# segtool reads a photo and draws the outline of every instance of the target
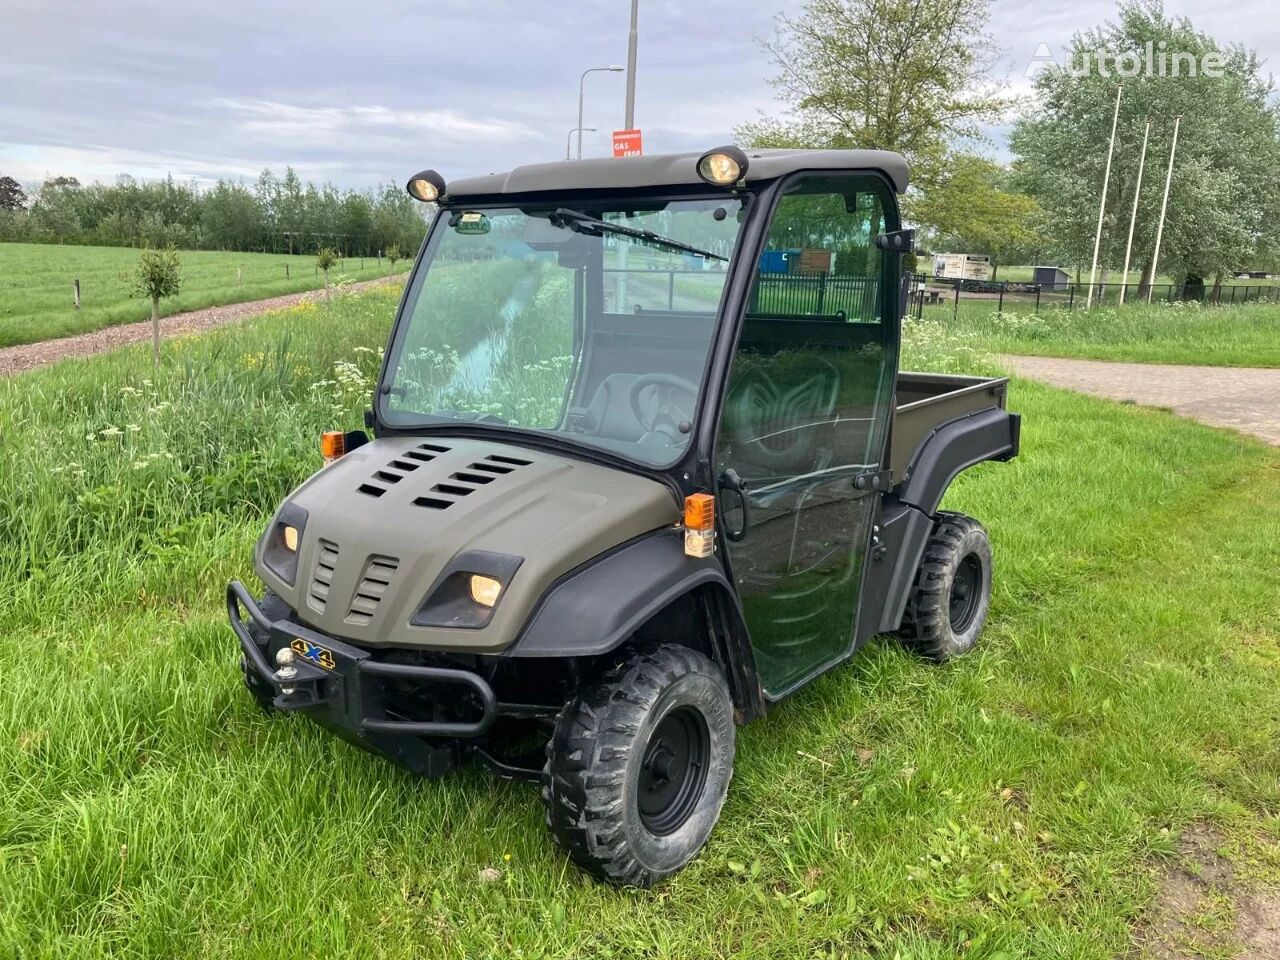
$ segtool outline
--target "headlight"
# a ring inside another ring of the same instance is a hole
[[[478,629],[486,626],[494,614],[497,605],[523,561],[522,557],[480,550],[466,550],[454,556],[429,590],[410,622],[412,626]]]
[[[299,551],[308,516],[305,510],[292,503],[287,503],[282,507],[268,529],[262,542],[261,559],[264,566],[290,586],[294,586],[297,578]]]
[[[718,147],[703,155],[697,162],[697,173],[702,179],[711,184],[719,186],[730,186],[744,178],[749,165],[748,158],[742,150],[734,146]]]
[[[496,604],[502,589],[502,585],[496,578],[474,574],[470,576],[469,587],[471,598],[477,603],[487,607],[492,607]]]
[[[444,179],[435,170],[425,170],[413,176],[406,184],[406,189],[410,196],[421,202],[435,202],[445,193],[446,185]]]

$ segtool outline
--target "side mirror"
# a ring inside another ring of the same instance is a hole
[[[915,229],[901,229],[880,235],[875,238],[875,246],[884,251],[901,254],[914,253],[915,245]]]

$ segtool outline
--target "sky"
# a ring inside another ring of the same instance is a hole
[[[629,0],[387,0],[364,4],[323,0],[286,4],[266,0],[160,3],[133,0],[0,0],[0,23],[4,23],[0,79],[0,171],[32,187],[52,175],[111,182],[116,176],[251,180],[265,167],[293,166],[303,178],[355,189],[402,181],[422,167],[435,167],[448,178],[504,170],[521,163],[563,158],[568,132],[576,123],[581,70],[626,62]],[[775,13],[798,7],[798,0],[640,0],[636,117],[648,153],[700,149],[728,141],[734,126],[775,108],[770,64],[758,41],[773,36]],[[1109,0],[1048,4],[1035,0],[992,0],[991,34],[1004,53],[999,69],[1016,91],[1030,88],[1024,73],[1042,43],[1058,54],[1076,31],[1100,23],[1115,11]],[[1251,45],[1280,73],[1280,25],[1272,0],[1170,0],[1165,7],[1225,41]],[[623,127],[625,74],[595,72],[586,78],[585,117],[584,155],[608,155],[611,131]],[[988,152],[1002,156],[1004,128],[996,127]]]

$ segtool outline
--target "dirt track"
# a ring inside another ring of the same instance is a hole
[[[90,356],[151,339],[151,322],[147,321],[106,327],[89,333],[30,344],[0,348],[0,376],[18,374],[68,358]],[[161,319],[161,333],[164,338],[204,332],[220,326],[274,310],[323,297],[323,290],[300,293],[174,314]],[[401,277],[385,277],[351,284],[342,288],[343,292],[357,291],[381,284],[397,281]]]

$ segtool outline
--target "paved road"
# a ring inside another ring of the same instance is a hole
[[[1170,409],[1178,414],[1214,426],[1230,428],[1253,435],[1273,445],[1280,446],[1280,369],[1265,369],[1147,364],[1017,356],[1000,358],[1014,373],[1054,385],[1117,400],[1127,400],[1143,405]]]
[[[151,320],[141,322],[111,326],[83,334],[29,344],[0,348],[0,376],[17,374],[67,358],[88,356],[113,350],[129,344],[149,341],[151,336]],[[161,336],[166,338],[203,332],[241,319],[324,297],[320,290],[214,307],[174,314],[161,319]],[[401,275],[348,284],[340,289],[345,292],[358,291],[372,286],[403,280]]]

